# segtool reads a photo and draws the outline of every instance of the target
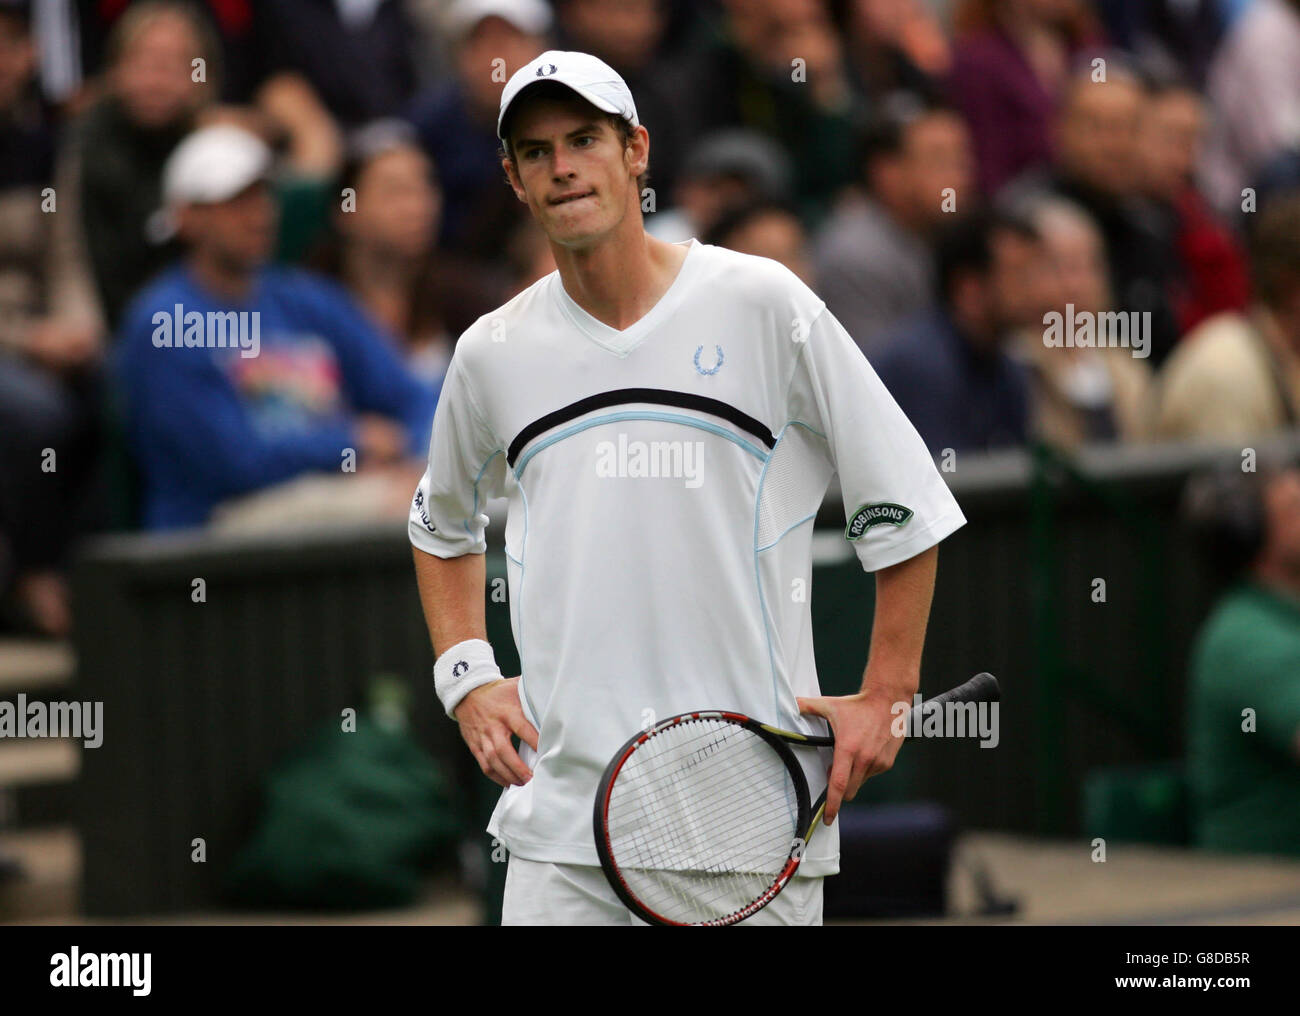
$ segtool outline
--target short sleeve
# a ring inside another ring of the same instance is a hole
[[[408,524],[409,539],[416,548],[443,559],[486,551],[485,531],[489,520],[482,510],[488,500],[503,495],[506,472],[505,451],[484,422],[461,358],[453,355],[433,420],[427,466],[413,498]]]
[[[904,561],[934,546],[965,523],[966,519],[935,465],[924,442],[846,330],[829,310],[823,310],[811,325],[792,376],[788,397],[790,417],[824,436],[832,463],[839,475],[847,523],[845,534],[866,571],[875,571]]]

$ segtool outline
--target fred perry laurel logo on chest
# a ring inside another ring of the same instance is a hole
[[[724,352],[720,345],[714,345],[714,363],[712,367],[705,367],[702,363],[702,357],[704,353],[704,346],[700,345],[696,349],[693,360],[696,371],[701,375],[708,376],[716,374],[724,362]]]

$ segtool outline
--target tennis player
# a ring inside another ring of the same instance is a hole
[[[434,420],[428,467],[413,498],[409,527],[422,603],[434,646],[436,691],[484,773],[505,788],[487,828],[509,851],[503,915],[504,924],[640,924],[618,901],[599,868],[591,824],[595,791],[604,765],[633,732],[673,713],[702,708],[735,710],[785,728],[836,736],[834,752],[803,752],[813,797],[829,782],[825,830],[812,839],[796,880],[749,923],[821,924],[823,877],[838,871],[837,812],[868,777],[890,769],[902,741],[891,736],[892,705],[916,693],[939,542],[966,522],[920,439],[846,331],[805,284],[777,262],[691,241],[673,245],[646,234],[639,180],[647,171],[651,144],[626,84],[608,65],[586,53],[549,50],[513,75],[502,92],[498,127],[509,184],[544,230],[558,268],[467,329],[457,343]],[[835,472],[839,473],[852,549],[877,582],[874,627],[861,692],[847,697],[819,697],[809,604],[814,517]],[[493,497],[509,498],[505,538],[512,627],[523,675],[505,679],[485,638],[485,504]]]

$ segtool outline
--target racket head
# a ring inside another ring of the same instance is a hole
[[[780,892],[798,868],[811,821],[808,781],[785,740],[746,715],[703,709],[670,717],[631,737],[608,763],[597,789],[593,818],[594,838],[602,869],[618,898],[641,919],[657,925],[725,926],[741,922],[763,908]]]

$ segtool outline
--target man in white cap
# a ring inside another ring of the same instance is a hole
[[[151,529],[197,526],[212,521],[217,510],[273,489],[285,494],[278,513],[265,499],[257,503],[259,519],[297,526],[336,513],[344,497],[361,488],[349,474],[373,465],[392,470],[389,483],[409,486],[409,472],[398,468],[423,452],[437,394],[404,368],[395,346],[338,286],[308,272],[267,264],[276,238],[277,208],[268,180],[273,155],[259,136],[224,122],[196,130],[180,143],[164,165],[162,226],[176,230],[187,250],[183,262],[162,273],[133,299],[123,319],[114,363],[125,405],[127,435],[142,474],[142,524]],[[339,482],[307,506],[284,486],[310,473]]]
[[[803,753],[813,797],[829,784],[827,829],[809,842],[798,875],[753,923],[820,924],[822,876],[838,871],[838,811],[867,777],[890,768],[901,742],[890,734],[891,707],[915,694],[940,541],[965,521],[919,437],[823,302],[790,271],[773,261],[700,244],[663,242],[645,233],[638,180],[649,168],[650,139],[624,81],[602,61],[581,52],[548,51],[515,73],[502,92],[498,125],[509,184],[546,233],[558,269],[470,327],[458,342],[435,419],[427,469],[414,495],[409,526],[421,596],[436,655],[437,693],[485,774],[506,788],[487,828],[510,852],[503,908],[504,924],[636,924],[599,869],[591,816],[600,773],[617,749],[650,719],[700,708],[735,710],[785,728],[836,734],[835,753]],[[808,601],[813,520],[836,470],[852,521],[849,540],[878,586],[871,650],[861,693],[843,698],[819,697]],[[501,495],[510,499],[505,541],[513,628],[523,676],[504,679],[485,637],[484,503]]]

